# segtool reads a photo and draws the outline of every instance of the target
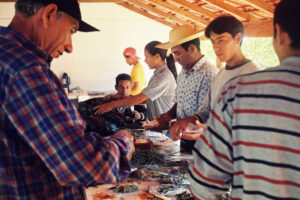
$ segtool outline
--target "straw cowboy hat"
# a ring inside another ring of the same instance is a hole
[[[163,43],[156,45],[157,48],[165,49],[169,49],[173,47],[177,46],[184,43],[200,37],[203,31],[196,31],[194,28],[187,24],[173,28],[170,32],[169,37],[169,42]]]

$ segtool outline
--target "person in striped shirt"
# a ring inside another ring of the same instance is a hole
[[[276,7],[274,15],[274,34],[273,45],[280,62],[279,66],[237,77],[228,82],[223,88],[212,107],[208,121],[206,130],[197,141],[193,153],[194,159],[189,168],[190,184],[191,192],[195,199],[214,199],[231,189],[230,199],[235,200],[245,199],[250,200],[276,199],[289,200],[300,199],[300,42],[299,38],[300,32],[299,24],[300,14],[300,0],[282,0]]]
[[[15,5],[16,11],[14,16],[8,27],[0,27],[0,136],[0,199],[6,200],[15,199],[48,199],[52,200],[65,199],[80,200],[84,199],[84,187],[97,184],[122,182],[129,176],[131,155],[134,149],[131,135],[125,131],[116,132],[112,137],[103,138],[93,132],[85,133],[85,125],[77,110],[69,100],[60,81],[50,68],[50,64],[53,58],[57,58],[65,52],[72,53],[72,36],[77,30],[86,32],[99,30],[82,21],[78,1],[74,0],[18,0]]]

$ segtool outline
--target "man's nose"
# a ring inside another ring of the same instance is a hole
[[[66,45],[65,46],[65,50],[67,53],[71,53],[73,50],[72,44],[71,43]]]

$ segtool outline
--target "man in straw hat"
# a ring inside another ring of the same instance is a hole
[[[131,66],[133,66],[131,71],[130,74],[130,75],[132,79],[132,86],[131,90],[130,95],[135,95],[140,94],[143,89],[144,89],[146,85],[145,74],[143,67],[139,61],[140,58],[136,55],[136,49],[132,47],[127,47],[123,52],[123,54],[125,58],[126,63]]]
[[[189,25],[182,25],[172,29],[169,35],[169,42],[163,43],[156,46],[159,48],[166,49],[170,49],[174,56],[174,59],[182,66],[182,70],[177,79],[176,98],[176,104],[167,112],[157,117],[158,125],[166,128],[170,121],[175,118],[178,120],[183,119],[193,114],[199,110],[208,91],[211,83],[216,73],[216,67],[207,61],[205,56],[201,54],[200,47],[200,32],[196,31]],[[183,139],[182,139],[181,146],[190,152],[195,142]]]
[[[84,199],[84,186],[106,183],[114,183],[124,180],[130,174],[130,158],[133,151],[132,137],[126,131],[120,131],[110,138],[106,139],[99,137],[94,133],[85,133],[85,126],[78,112],[69,100],[60,81],[50,68],[51,58],[57,58],[65,52],[72,53],[72,36],[77,30],[85,32],[99,30],[82,21],[78,1],[74,0],[18,0],[15,5],[16,12],[8,27],[0,27],[0,78],[1,82],[0,91],[0,131],[1,135],[0,144],[1,148],[0,175],[0,199]]]
[[[241,49],[244,33],[244,26],[239,20],[232,16],[228,15],[224,16],[220,16],[212,21],[206,28],[205,33],[206,37],[211,39],[214,50],[217,56],[221,62],[226,62],[226,66],[219,71],[212,82],[211,87],[205,99],[203,104],[197,113],[185,119],[181,120],[175,122],[170,131],[170,134],[173,140],[179,140],[178,134],[183,138],[189,140],[197,140],[203,132],[204,128],[203,130],[196,133],[189,134],[184,131],[188,130],[190,123],[195,124],[203,128],[208,119],[211,106],[220,92],[225,83],[236,76],[253,72],[260,70],[253,62],[245,57],[242,52]]]
[[[246,199],[265,200],[269,199],[294,200],[299,199],[300,195],[300,150],[300,61],[300,29],[299,25],[300,13],[300,0],[282,0],[275,8],[273,21],[274,29],[273,46],[280,62],[279,66],[270,68],[253,73],[239,76],[226,83],[217,99],[212,106],[206,129],[195,145],[193,153],[194,159],[189,168],[190,182],[191,191],[195,199],[218,199],[231,188],[230,199]]]

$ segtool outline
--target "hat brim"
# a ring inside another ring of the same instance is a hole
[[[200,37],[203,33],[202,31],[197,33],[196,33],[180,40],[176,41],[168,42],[159,44],[155,46],[155,47],[163,49],[169,49],[184,43]]]
[[[80,21],[79,23],[79,27],[78,31],[85,32],[87,32],[100,31],[100,30],[90,25],[83,21]]]

